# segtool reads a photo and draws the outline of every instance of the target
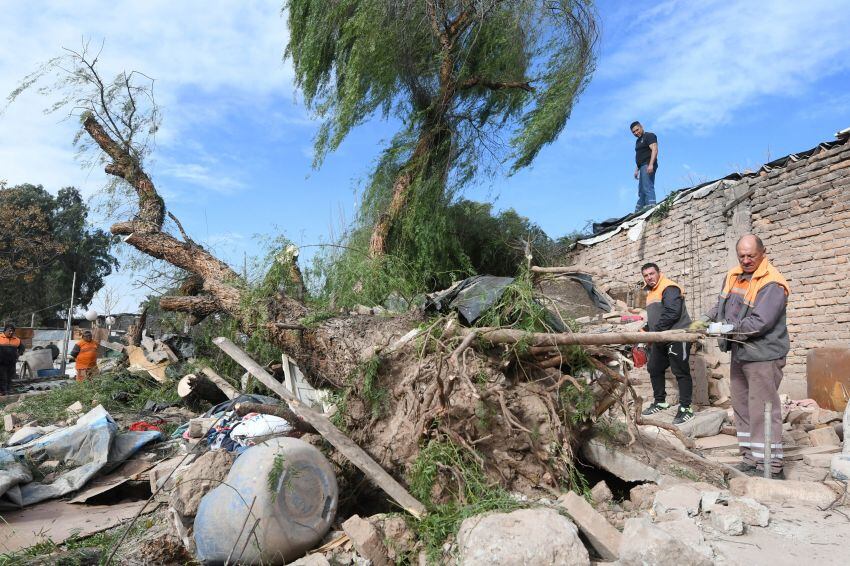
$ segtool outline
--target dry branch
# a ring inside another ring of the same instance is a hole
[[[693,333],[680,330],[673,330],[661,332],[603,333],[592,334],[588,333],[536,333],[510,329],[498,328],[478,328],[476,329],[460,329],[459,333],[466,335],[473,332],[478,333],[482,340],[495,344],[512,344],[521,342],[533,347],[571,345],[616,345],[646,343],[679,342],[698,342],[704,335],[700,333]]]

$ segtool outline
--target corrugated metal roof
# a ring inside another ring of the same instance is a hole
[[[725,177],[674,191],[667,198],[676,195],[673,200],[673,205],[683,203],[695,198],[703,198],[718,188],[723,187],[746,178],[757,177],[785,167],[790,163],[796,162],[821,152],[846,143],[850,140],[850,126],[836,133],[834,141],[823,142],[806,151],[790,154],[771,161],[762,165],[758,170],[731,173]],[[589,246],[607,240],[623,230],[627,229],[650,216],[662,203],[658,203],[654,208],[638,213],[631,213],[612,223],[611,227],[599,232],[588,238],[579,240],[578,245]]]

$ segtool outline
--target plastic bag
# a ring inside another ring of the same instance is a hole
[[[280,417],[256,413],[250,413],[245,415],[237,425],[230,431],[230,436],[234,438],[252,438],[274,434],[285,433],[290,432],[293,428],[288,421]]]

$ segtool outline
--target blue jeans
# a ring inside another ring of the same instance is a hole
[[[647,172],[647,164],[639,166],[638,185],[638,199],[635,211],[638,211],[647,206],[652,206],[656,204],[656,199],[654,185],[655,179],[655,175],[657,171],[657,163],[651,174]]]

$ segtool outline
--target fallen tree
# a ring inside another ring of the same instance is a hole
[[[226,313],[246,334],[259,334],[294,359],[311,385],[333,389],[337,404],[336,424],[394,477],[403,482],[413,470],[423,470],[420,454],[425,446],[443,443],[464,451],[487,474],[489,484],[517,490],[552,490],[581,484],[573,462],[572,451],[601,415],[616,406],[629,416],[642,403],[630,387],[625,366],[618,353],[599,347],[591,353],[569,350],[577,344],[633,343],[671,340],[671,334],[586,335],[552,332],[540,325],[522,325],[522,316],[514,320],[512,327],[461,328],[453,315],[428,318],[416,311],[389,317],[339,314],[331,317],[306,303],[294,252],[278,254],[259,295],[238,273],[191,238],[166,206],[144,166],[145,145],[138,140],[157,114],[155,108],[139,107],[142,102],[152,105],[148,90],[136,83],[139,75],[124,72],[108,84],[96,73],[95,60],[82,53],[72,52],[64,61],[94,90],[73,100],[85,109],[80,116],[83,130],[104,163],[104,172],[129,186],[137,201],[134,217],[112,225],[111,232],[144,255],[161,260],[188,275],[179,295],[161,297],[160,306],[165,310],[185,313],[193,324],[215,313]],[[462,497],[464,472],[451,462],[439,462],[431,469],[432,501]],[[695,341],[697,334],[675,333],[675,340]],[[171,219],[181,237],[168,232],[165,219]],[[183,385],[192,391],[197,379],[190,380]]]

